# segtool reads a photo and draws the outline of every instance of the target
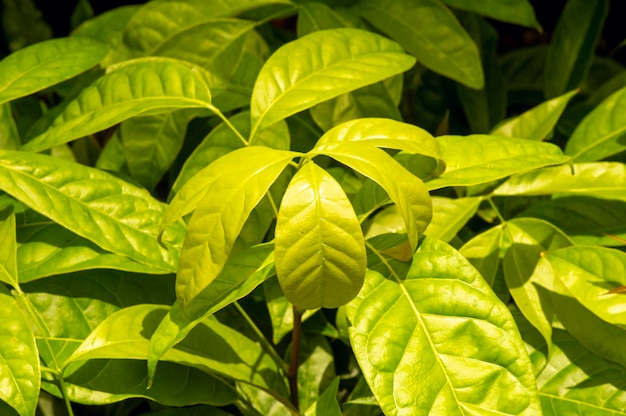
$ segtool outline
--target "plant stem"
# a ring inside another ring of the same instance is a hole
[[[293,327],[292,336],[291,359],[288,371],[288,376],[291,395],[291,401],[295,408],[299,410],[298,383],[298,371],[300,347],[302,322],[302,315],[303,311],[299,310],[296,306],[293,306]]]
[[[240,139],[244,146],[249,146],[250,144],[232,124],[224,114],[217,108],[209,104],[208,109],[210,110],[216,114],[233,132],[236,136]]]

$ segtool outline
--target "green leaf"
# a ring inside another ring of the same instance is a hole
[[[186,365],[209,373],[255,385],[271,392],[279,399],[285,396],[287,391],[282,371],[282,363],[275,362],[257,343],[214,319],[207,319],[195,327],[182,342],[163,356],[163,360]],[[144,360],[148,353],[150,338],[169,308],[156,305],[135,305],[121,310],[111,315],[97,327],[66,362],[65,366],[78,361],[107,358]]]
[[[344,304],[354,298],[362,286],[366,268],[366,256],[363,236],[359,222],[349,201],[342,189],[332,176],[310,161],[296,173],[289,185],[281,203],[277,219],[275,235],[275,266],[279,282],[287,299],[296,306],[303,309],[328,308],[335,308]]]
[[[139,9],[140,5],[129,5],[115,8],[104,12],[91,18],[83,23],[72,31],[72,36],[86,37],[108,44],[111,50],[115,50],[121,41],[122,37],[122,32],[130,19]]]
[[[419,235],[424,232],[432,217],[432,204],[427,190],[422,181],[409,172],[385,152],[368,144],[354,142],[334,145],[325,149],[322,154],[329,156],[371,179],[383,188],[387,193],[390,199],[398,206],[405,224],[407,234],[412,248],[416,248]]]
[[[56,117],[49,129],[24,145],[22,149],[32,151],[40,151],[105,129],[132,117],[141,115],[162,113],[184,108],[211,108],[211,96],[206,75],[201,68],[176,60],[165,58],[144,58],[128,62],[109,68],[107,73],[82,91],[77,97],[69,103],[60,115]]]
[[[477,47],[450,10],[437,0],[420,0],[409,2],[389,0],[366,0],[359,3],[358,8],[359,13],[374,26],[402,45],[407,51],[416,57],[424,66],[475,89],[483,88],[484,82],[479,53]]]
[[[609,2],[605,0],[569,0],[559,18],[548,53],[545,69],[545,90],[547,98],[553,98],[577,87],[583,81],[591,62],[608,10]]]
[[[475,214],[480,204],[482,199],[477,197],[458,198],[456,199],[435,196],[431,198],[433,206],[433,216],[430,223],[424,232],[424,234],[448,243]]]
[[[258,131],[292,115],[324,101],[408,70],[415,63],[415,59],[403,53],[402,48],[394,42],[373,33],[357,29],[346,28],[315,32],[282,46],[267,60],[258,77],[252,94],[251,109],[252,128],[251,138]],[[325,88],[331,82],[332,88]]]
[[[52,29],[44,20],[41,12],[33,0],[3,0],[2,22],[4,37],[10,50],[15,51],[26,47],[29,45],[44,41],[52,37]]]
[[[427,181],[427,186],[429,190],[452,186],[470,186],[488,182],[515,174],[546,166],[566,163],[570,159],[563,155],[558,147],[549,143],[536,142],[520,139],[483,135],[471,135],[469,136],[439,136],[438,140],[441,147],[441,157],[446,163],[446,171],[437,178]]]
[[[341,408],[337,400],[340,377],[336,377],[333,381],[324,391],[317,401],[312,404],[304,413],[304,416],[341,416],[342,414]]]
[[[206,287],[215,279],[222,269],[231,252],[235,240],[254,207],[258,204],[272,184],[296,154],[292,152],[254,146],[236,150],[224,156],[197,174],[201,181],[197,190],[201,195],[193,195],[193,201],[198,203],[198,208],[191,217],[185,237],[178,266],[176,287],[177,297],[185,307]],[[189,209],[189,201],[184,199],[187,193],[181,190],[169,207],[175,206],[176,198],[181,197],[184,209]],[[191,180],[186,185],[187,189],[195,181]],[[234,169],[237,169],[237,174],[233,175]]]
[[[581,163],[545,168],[512,177],[493,191],[493,195],[519,196],[564,194],[592,196],[597,198],[621,200],[626,202],[626,167],[623,163],[611,162],[597,162],[595,163]]]
[[[510,119],[498,125],[491,133],[493,135],[522,138],[524,139],[540,141],[549,137],[561,115],[572,97],[578,93],[578,89],[544,102],[528,110],[520,115]]]
[[[446,4],[459,9],[477,13],[500,21],[538,29],[540,29],[540,25],[536,18],[532,4],[527,0],[443,0]]]
[[[548,364],[541,373],[537,375],[537,382],[544,416],[576,415],[583,414],[602,416],[617,416],[626,414],[622,405],[626,398],[626,394],[623,389],[623,381],[626,376],[626,372],[622,366],[607,360],[603,356],[595,354],[584,347],[565,331],[556,328],[553,337],[553,349]]]
[[[9,103],[0,105],[0,149],[14,150],[19,148],[21,145],[19,134],[15,121],[13,118],[12,109]]]
[[[611,289],[626,285],[626,254],[618,250],[594,246],[573,246],[549,253],[547,258],[553,268],[556,277],[560,279],[574,297],[589,310],[607,322],[626,328],[626,304],[622,295],[618,293],[608,293]]]
[[[0,104],[31,94],[71,78],[92,67],[102,60],[107,52],[106,46],[94,40],[83,38],[61,38],[41,42],[13,53],[0,62]]]
[[[167,271],[175,270],[183,230],[180,224],[169,228],[163,246],[157,242],[158,227],[165,210],[164,205],[155,200],[148,192],[102,171],[53,157],[17,151],[0,151],[0,188],[27,206],[80,236],[93,242],[104,249],[123,256],[127,256],[140,263]]]
[[[463,245],[459,251],[481,274],[487,283],[493,288],[500,261],[500,248],[502,244],[503,234],[503,226],[497,226],[477,235]]]
[[[578,162],[594,161],[603,159],[621,152],[625,150],[624,137],[626,133],[626,94],[626,86],[611,95],[603,101],[581,121],[572,134],[565,147],[565,153],[572,156],[572,159]]]
[[[185,137],[188,122],[194,116],[189,111],[184,110],[176,112],[138,117],[124,121],[121,125],[121,138],[125,153],[128,168],[133,178],[149,190],[153,189],[173,163],[181,148]]]
[[[334,357],[333,352],[330,344],[323,335],[316,334],[314,335],[308,335],[302,338],[300,349],[298,372],[298,383],[299,407],[303,409],[308,409],[323,397],[323,392],[334,378],[336,380]],[[332,397],[335,403],[335,408],[340,409],[336,401],[336,397]],[[322,413],[319,415],[327,415],[328,413]]]
[[[0,246],[2,249],[0,252],[0,281],[8,284],[16,288],[18,287],[18,271],[16,255],[17,250],[16,235],[16,220],[13,207],[9,206],[4,208],[0,212]]]
[[[30,329],[30,325],[17,302],[9,293],[5,286],[0,283],[0,315],[5,322],[0,328],[0,378],[3,382],[0,386],[0,399],[8,404],[16,410],[20,416],[35,416],[40,385],[40,366],[38,353],[34,335]]]
[[[385,414],[427,415],[432,414],[496,414],[537,415],[540,411],[535,382],[530,362],[514,321],[506,306],[500,302],[475,269],[451,247],[434,239],[425,238],[415,253],[410,269],[406,275],[396,273],[391,267],[387,278],[374,271],[369,272],[365,284],[358,297],[346,306],[346,314],[350,322],[350,341],[359,364],[368,383]]]
[[[439,160],[440,156],[439,143],[426,131],[416,126],[410,124],[382,118],[361,118],[340,124],[325,133],[318,141],[316,146],[310,151],[324,153],[327,149],[331,149],[336,145],[357,142],[388,149],[402,150],[409,153],[419,154]]]
[[[352,27],[344,19],[326,4],[312,1],[300,5],[298,9],[297,30],[297,36],[302,37],[313,32],[323,30],[339,28]]]

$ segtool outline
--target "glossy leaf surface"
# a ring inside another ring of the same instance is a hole
[[[369,272],[363,289],[357,298],[346,307],[346,315],[352,324],[350,328],[350,340],[357,359],[366,379],[385,414],[429,415],[435,412],[443,414],[538,414],[539,404],[532,368],[515,324],[508,310],[484,282],[476,270],[454,250],[444,243],[426,237],[415,253],[411,267],[405,277],[390,267],[387,278],[376,272]],[[446,262],[437,261],[444,255]]]
[[[165,240],[166,249],[157,242],[158,227],[165,207],[150,196],[148,192],[102,171],[52,157],[16,151],[0,151],[0,188],[36,211],[75,233],[114,253],[129,257],[141,263],[168,271],[174,271],[178,255],[176,251],[182,240],[182,227],[177,226],[169,228]]]
[[[456,19],[452,12],[440,2],[435,0],[423,0],[408,2],[401,2],[390,0],[367,0],[359,3],[358,10],[371,24],[401,44],[407,51],[415,56],[424,66],[473,88],[479,89],[484,86],[483,74],[478,51],[471,38]]]
[[[363,30],[346,28],[315,32],[282,46],[267,60],[259,75],[253,91],[251,105],[251,116],[254,136],[255,132],[289,116],[326,100],[408,70],[416,60],[404,53],[399,45],[383,37]],[[332,89],[323,87],[332,81]]]
[[[84,38],[61,38],[50,40],[33,45],[11,54],[0,62],[0,104],[34,93],[77,75],[95,65],[103,59],[107,52],[106,46],[99,42]]]
[[[446,171],[438,177],[427,182],[428,189],[432,190],[450,186],[466,186],[489,182],[498,179],[514,174],[546,166],[565,163],[569,158],[563,155],[557,146],[550,144],[519,139],[482,135],[473,135],[469,136],[439,136],[438,140],[441,147],[441,158],[446,161]]]
[[[30,329],[30,325],[21,308],[5,287],[0,284],[0,314],[7,323],[0,327],[0,378],[3,382],[0,386],[0,399],[13,407],[20,416],[35,416],[40,385],[40,366],[37,347],[34,336]]]
[[[281,203],[277,219],[275,242],[275,258],[277,277],[285,295],[290,302],[302,309],[335,308],[346,303],[356,296],[362,285],[366,267],[365,245],[359,222],[349,201],[339,184],[325,171],[310,161],[296,173],[289,185]]]
[[[109,72],[81,92],[76,99],[70,102],[47,130],[23,146],[23,150],[40,151],[105,129],[134,116],[150,113],[166,112],[184,108],[208,108],[211,104],[211,95],[205,74],[200,68],[175,60],[164,58],[145,58],[125,63],[115,67],[109,67]]]
[[[474,12],[498,20],[523,26],[536,28],[540,27],[535,15],[532,4],[526,0],[469,0],[442,0],[447,4],[455,8]]]
[[[257,146],[239,149],[228,154],[196,175],[208,183],[204,194],[189,223],[180,258],[177,274],[176,296],[185,306],[217,277],[227,260],[233,247],[234,242],[252,211],[294,156],[293,152],[276,150]],[[236,166],[239,173],[234,177],[231,173]],[[182,191],[177,195],[185,195]]]

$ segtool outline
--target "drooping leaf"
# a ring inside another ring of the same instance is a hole
[[[201,68],[179,61],[167,58],[143,58],[108,68],[108,73],[80,92],[79,96],[71,101],[45,132],[24,145],[22,149],[32,151],[40,151],[105,129],[137,115],[156,114],[186,108],[211,108],[211,95],[206,74]]]
[[[545,70],[545,90],[547,98],[552,98],[578,87],[583,80],[590,65],[608,10],[609,2],[605,0],[569,0],[559,18],[548,52]]]
[[[169,228],[164,242],[165,248],[157,242],[158,227],[165,210],[164,205],[155,200],[148,192],[102,171],[53,157],[17,151],[0,151],[0,188],[27,206],[80,236],[88,239],[104,249],[130,258],[146,265],[168,271],[175,270],[183,229],[179,224]]]
[[[554,271],[555,276],[561,280],[571,294],[583,305],[592,312],[607,322],[626,328],[626,304],[622,295],[618,293],[611,294],[607,292],[617,287],[626,285],[626,254],[618,250],[594,246],[573,246],[549,253],[547,257]]]
[[[0,284],[0,315],[5,322],[0,328],[0,378],[2,382],[0,386],[0,399],[8,404],[16,410],[20,416],[34,416],[36,410],[41,378],[39,357],[34,335],[31,331],[30,326],[22,310],[16,301],[9,293],[3,284]]]
[[[565,153],[572,156],[572,159],[578,162],[584,162],[601,160],[625,150],[624,138],[626,134],[626,115],[622,109],[626,108],[626,87],[612,94],[601,103],[583,119],[573,132],[565,147]]]
[[[287,299],[296,306],[303,309],[328,308],[335,308],[348,302],[356,295],[362,286],[366,268],[366,256],[363,236],[358,220],[350,203],[342,189],[332,176],[311,162],[304,165],[296,174],[291,181],[280,205],[275,232],[275,266],[279,282]]]
[[[540,104],[523,113],[500,124],[492,130],[490,134],[494,135],[520,138],[524,139],[540,141],[548,138],[565,108],[571,99],[579,91],[575,90],[556,97]]]
[[[178,266],[176,291],[177,297],[185,307],[218,276],[231,252],[234,242],[251,212],[290,161],[296,154],[292,152],[254,146],[233,151],[207,167],[197,174],[205,190],[199,198],[194,195],[194,200],[199,204],[189,223]],[[178,197],[185,203],[184,197],[186,193],[181,190],[169,207],[173,207]],[[187,181],[186,187],[195,181]],[[237,173],[233,175],[235,168]]]
[[[310,407],[305,410],[304,416],[341,416],[343,413],[337,399],[340,378],[336,377],[333,381],[324,391],[319,397],[317,401],[313,403]]]
[[[18,287],[18,271],[16,255],[17,250],[16,235],[16,221],[13,207],[9,206],[0,210],[0,246],[2,249],[0,252],[0,281],[9,284],[15,288]]]
[[[0,104],[28,95],[41,90],[77,75],[95,65],[103,59],[107,52],[106,46],[94,40],[83,38],[59,38],[38,43],[13,53],[0,62]]]
[[[493,195],[545,195],[562,194],[591,196],[597,198],[621,200],[626,202],[626,167],[623,163],[611,162],[596,162],[594,163],[583,163],[545,168],[512,177],[494,190]]]
[[[267,60],[258,77],[252,95],[251,107],[252,137],[260,130],[287,117],[314,105],[342,94],[379,81],[407,70],[414,64],[415,59],[403,53],[402,49],[398,44],[376,34],[359,29],[345,28],[320,31],[312,33],[282,46]],[[330,81],[332,89],[325,87]]]
[[[477,47],[451,11],[440,2],[436,0],[421,0],[409,2],[401,2],[390,0],[367,0],[359,3],[358,8],[359,13],[374,26],[402,45],[407,51],[415,56],[424,66],[473,88],[480,89],[484,86],[483,74]]]
[[[527,0],[447,0],[442,0],[447,4],[455,8],[474,12],[498,20],[523,26],[539,29],[540,25],[535,16],[532,4]]]
[[[424,232],[424,234],[448,243],[454,237],[476,212],[481,202],[481,198],[474,197],[459,198],[455,199],[435,196],[431,198],[433,206],[433,216],[430,223]]]
[[[334,145],[325,148],[322,154],[329,156],[371,179],[383,188],[391,199],[398,207],[404,220],[409,241],[413,250],[417,245],[418,237],[426,228],[432,217],[432,204],[427,190],[423,182],[409,172],[385,152],[368,144],[354,142]]]
[[[437,138],[441,147],[441,157],[446,163],[446,169],[444,173],[437,177],[426,182],[428,189],[432,190],[452,186],[465,186],[481,184],[505,177],[516,173],[520,173],[547,166],[565,163],[570,159],[563,155],[558,147],[549,143],[536,142],[520,139],[483,135],[471,135],[469,136],[441,136]]]
[[[534,415],[540,412],[535,382],[530,362],[514,321],[507,308],[490,289],[476,270],[461,256],[446,244],[430,238],[425,238],[415,253],[411,267],[407,274],[399,274],[390,266],[386,277],[374,271],[369,272],[364,287],[357,298],[346,306],[346,316],[352,324],[350,328],[350,341],[360,366],[368,383],[385,414],[427,415],[432,414],[497,414]]]

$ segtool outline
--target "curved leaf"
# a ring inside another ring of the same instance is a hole
[[[73,77],[97,64],[102,60],[108,51],[105,45],[92,39],[82,38],[61,38],[44,41],[30,46],[13,53],[0,62],[0,104],[34,93]]]
[[[422,181],[409,172],[384,151],[364,143],[353,142],[334,145],[324,150],[322,154],[329,156],[371,179],[383,188],[387,193],[392,201],[398,206],[405,224],[407,234],[413,250],[417,245],[419,234],[424,232],[432,217],[432,204],[426,187]]]
[[[445,242],[452,240],[463,227],[475,214],[482,200],[481,198],[475,197],[457,198],[455,199],[435,196],[431,198],[433,206],[433,218],[424,232],[424,234]]]
[[[169,229],[165,241],[165,248],[157,242],[158,227],[165,210],[164,205],[155,200],[148,192],[102,171],[53,157],[17,151],[0,151],[0,188],[34,210],[51,219],[60,225],[110,251],[130,258],[146,265],[168,271],[175,270],[183,230],[180,224]]]
[[[626,110],[626,86],[611,95],[603,101],[581,121],[572,134],[565,147],[565,153],[572,156],[573,161],[583,162],[600,160],[621,152],[626,149]]]
[[[343,413],[337,399],[340,378],[336,377],[333,381],[324,391],[319,397],[317,401],[312,404],[304,413],[304,416],[319,416],[323,415],[328,416],[341,416]]]
[[[0,316],[7,322],[0,326],[0,378],[2,382],[0,386],[0,399],[13,407],[20,416],[34,416],[37,405],[41,378],[39,357],[34,335],[30,329],[30,325],[17,302],[8,292],[4,285],[0,283]]]
[[[32,151],[40,151],[105,129],[137,115],[153,114],[185,108],[211,108],[211,95],[203,69],[181,61],[165,58],[142,58],[113,67],[109,67],[109,72],[86,88],[73,100],[68,104],[60,115],[56,117],[49,129],[24,145],[22,149]]]
[[[198,208],[190,219],[178,266],[176,287],[177,297],[185,307],[206,287],[215,279],[222,269],[231,252],[235,240],[252,211],[291,160],[296,154],[292,152],[254,146],[236,150],[223,157],[196,175],[201,176],[205,184],[204,191],[198,200]],[[182,190],[177,196],[186,195]],[[236,168],[238,174],[232,175]],[[193,182],[189,181],[186,186]]]
[[[563,155],[560,149],[552,144],[519,139],[484,135],[471,135],[469,136],[439,136],[438,140],[441,147],[441,157],[446,163],[446,171],[438,177],[426,182],[428,189],[432,190],[450,186],[467,186],[485,183],[517,173],[521,173],[542,167],[564,163],[568,161],[569,157]]]
[[[550,135],[562,113],[573,96],[577,94],[578,90],[575,90],[552,99],[540,104],[533,108],[519,115],[500,124],[489,133],[492,135],[523,138],[524,139],[540,141],[545,139]]]
[[[349,201],[342,189],[332,176],[310,161],[298,171],[291,181],[283,197],[278,214],[275,235],[275,264],[278,280],[285,295],[291,303],[302,309],[329,308],[339,307],[354,298],[362,286],[366,268],[366,256],[363,236],[359,222]]]
[[[559,194],[584,195],[607,199],[614,199],[626,201],[626,167],[623,163],[611,162],[597,162],[595,163],[583,163],[545,168],[512,177],[493,191],[493,195],[548,195]]]
[[[21,145],[21,141],[13,115],[12,109],[10,103],[0,104],[0,149],[4,149],[13,150],[18,149]]]
[[[369,272],[364,286],[357,298],[346,306],[346,315],[352,325],[349,329],[350,341],[361,369],[384,413],[388,415],[473,414],[537,415],[540,411],[535,382],[530,361],[513,319],[507,308],[490,289],[476,270],[450,246],[427,237],[415,253],[411,267],[406,276],[389,267],[387,278],[374,271]]]
[[[18,271],[16,255],[17,250],[16,235],[16,221],[12,206],[8,206],[0,211],[0,247],[2,247],[0,254],[0,281],[8,284],[15,288],[18,288]]]
[[[593,246],[573,246],[549,253],[546,257],[552,266],[555,276],[561,280],[568,290],[578,301],[592,312],[607,322],[618,325],[626,329],[626,303],[622,294],[616,293],[608,293],[611,289],[626,285],[626,254],[618,250]]]
[[[484,86],[483,74],[478,49],[470,37],[450,10],[437,0],[415,0],[410,2],[389,0],[365,0],[358,4],[358,12],[374,26],[402,45],[407,51],[416,57],[424,66],[464,84],[471,88],[480,89]]]
[[[398,44],[373,33],[357,29],[346,28],[326,30],[312,33],[282,46],[267,60],[258,77],[253,90],[251,103],[252,137],[260,130],[276,122],[319,103],[356,89],[382,80],[407,70],[414,64],[415,60],[404,53]]]
[[[442,0],[447,4],[455,8],[473,12],[501,21],[537,29],[541,28],[537,20],[533,9],[533,5],[527,0]]]

